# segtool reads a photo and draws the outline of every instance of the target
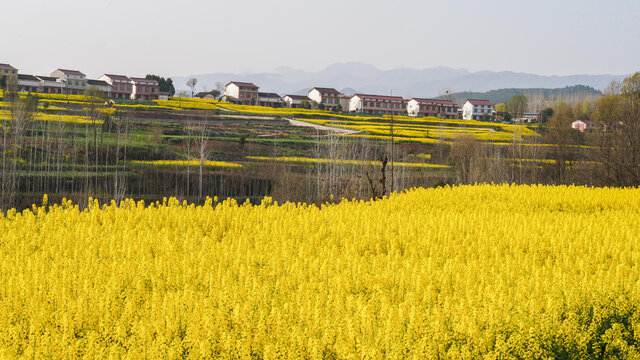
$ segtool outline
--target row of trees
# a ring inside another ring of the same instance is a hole
[[[568,184],[574,183],[609,186],[640,186],[640,72],[620,82],[613,82],[594,104],[583,102],[572,105],[558,101],[544,113],[548,121],[535,125],[535,129],[543,136],[524,139],[515,136],[510,146],[481,143],[470,137],[462,137],[455,141],[451,148],[450,159],[456,171],[456,181],[462,183],[485,182],[506,182]],[[571,125],[574,120],[592,118],[592,129],[584,133],[573,129]],[[524,104],[521,98],[507,104],[507,109],[518,113]]]

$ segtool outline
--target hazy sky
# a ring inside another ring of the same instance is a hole
[[[20,0],[3,2],[0,17],[0,62],[10,63],[25,73],[46,74],[59,67],[78,69],[93,77],[106,73],[120,73],[136,76],[152,73],[168,76],[222,72],[244,73],[270,71],[279,66],[316,71],[336,62],[361,61],[383,69],[404,67],[421,68],[444,66],[472,70],[506,70],[551,75],[584,74],[626,74],[640,70],[640,0],[320,0],[316,1],[292,0],[207,0],[107,0],[98,2],[87,0]]]

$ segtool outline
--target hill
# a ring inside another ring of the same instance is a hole
[[[485,99],[495,103],[507,102],[513,95],[524,95],[531,100],[540,98],[558,100],[571,101],[575,99],[582,99],[600,96],[602,92],[590,86],[577,85],[560,88],[551,89],[545,88],[512,88],[492,90],[484,92],[459,92],[452,95],[455,102],[462,105],[466,99]]]

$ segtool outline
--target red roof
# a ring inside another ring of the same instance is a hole
[[[129,77],[123,75],[105,74],[103,75],[113,80],[117,80],[128,81],[130,80]]]
[[[471,99],[467,99],[467,102],[471,103],[473,105],[487,105],[492,106],[492,104],[491,102],[487,100]]]
[[[150,79],[142,78],[131,77],[130,79],[135,82],[137,83],[140,82],[148,82],[154,84],[158,84],[158,81],[154,79]]]
[[[363,99],[385,100],[394,101],[405,101],[405,99],[401,97],[395,96],[388,96],[376,95],[360,94],[356,94],[353,96],[357,96]]]
[[[411,99],[417,101],[420,103],[440,104],[441,105],[456,105],[457,107],[457,103],[447,100],[432,99],[418,98],[413,98]]]
[[[255,89],[259,89],[259,87],[252,83],[246,82],[232,81],[228,83],[227,86],[230,84],[234,84],[240,87]]]

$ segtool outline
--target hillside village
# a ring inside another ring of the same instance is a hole
[[[259,106],[316,109],[370,115],[406,115],[414,117],[433,117],[445,119],[482,120],[497,120],[497,115],[491,102],[484,99],[467,99],[461,105],[449,99],[405,98],[399,96],[357,93],[352,95],[346,95],[334,88],[324,87],[312,87],[306,95],[287,94],[283,96],[272,92],[263,92],[258,85],[249,82],[231,81],[225,85],[222,93],[214,91],[191,94],[197,98],[223,100],[233,104]],[[58,69],[46,76],[42,75],[21,74],[16,68],[8,64],[0,64],[0,76],[4,77],[7,84],[14,84],[18,92],[79,95],[91,88],[95,88],[103,92],[109,98],[126,100],[167,100],[171,93],[161,90],[159,82],[155,79],[113,74],[104,74],[97,79],[88,79],[85,74],[78,70]],[[539,120],[539,113],[531,113],[521,119],[530,122]]]

